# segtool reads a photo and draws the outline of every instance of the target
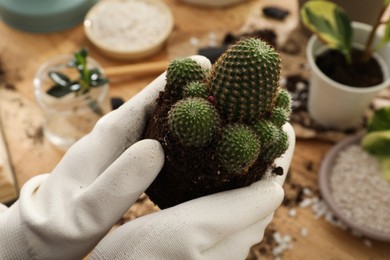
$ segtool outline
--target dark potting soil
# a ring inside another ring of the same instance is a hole
[[[226,172],[221,166],[215,156],[215,145],[214,143],[202,148],[189,148],[182,146],[178,140],[170,133],[167,121],[167,115],[172,103],[168,96],[167,98],[162,91],[158,100],[157,108],[145,131],[144,138],[150,138],[158,140],[161,144],[164,150],[165,156],[165,162],[163,168],[155,180],[146,191],[150,199],[162,209],[170,207],[192,199],[219,192],[247,186],[261,179],[272,163],[264,162],[260,156],[256,163],[246,172],[236,175]],[[275,174],[283,174],[279,168]]]
[[[329,77],[339,83],[350,86],[357,87],[368,87],[377,85],[383,82],[383,74],[381,69],[378,63],[374,58],[370,58],[369,62],[361,63],[360,58],[362,54],[362,50],[353,49],[352,54],[352,64],[348,64],[346,60],[343,55],[339,52],[334,50],[329,50],[323,53],[316,58],[316,63],[320,70]]]

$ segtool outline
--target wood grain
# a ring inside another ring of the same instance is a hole
[[[210,33],[239,32],[252,26],[270,26],[287,40],[297,24],[297,3],[293,0],[251,0],[241,4],[226,8],[208,9],[185,4],[178,0],[165,0],[172,10],[175,21],[174,33],[164,49],[153,57],[137,62],[126,62],[113,60],[102,55],[88,42],[80,25],[62,32],[45,34],[31,34],[12,29],[0,21],[0,57],[7,74],[7,79],[15,88],[0,92],[1,116],[14,170],[17,178],[17,183],[21,186],[33,176],[51,171],[63,156],[62,152],[57,150],[42,137],[43,118],[41,112],[34,99],[32,80],[40,65],[52,56],[73,52],[85,46],[89,47],[90,53],[104,68],[110,68],[141,63],[167,61],[180,54],[195,54],[189,43],[191,37],[206,37]],[[270,227],[283,235],[289,235],[293,238],[292,248],[283,253],[283,259],[390,259],[389,244],[372,240],[372,247],[364,246],[364,239],[353,236],[349,231],[345,231],[330,224],[322,218],[316,219],[310,208],[301,208],[295,204],[281,206],[277,211]],[[315,196],[319,196],[317,173],[323,158],[333,143],[312,139],[298,139],[286,187],[286,196],[290,194],[288,189],[292,184],[310,188]],[[156,75],[141,75],[137,74],[111,78],[110,96],[120,97],[126,100],[132,97],[154,79]],[[281,54],[284,61],[282,69],[283,75],[294,73],[309,74],[305,66],[304,43],[299,43],[301,52],[298,56]],[[290,15],[286,21],[272,21],[263,17],[259,14],[261,7],[267,5],[277,5],[290,10]],[[126,221],[155,210],[149,209],[151,203],[143,199],[130,208],[123,221]],[[264,241],[251,249],[248,259],[273,259],[272,253],[259,250],[267,243]],[[294,207],[297,211],[297,217],[290,217],[288,213]],[[307,237],[300,234],[303,227],[308,229]]]

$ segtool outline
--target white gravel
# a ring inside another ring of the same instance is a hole
[[[379,161],[374,157],[365,152],[359,145],[352,145],[340,153],[333,168],[330,178],[331,193],[339,207],[346,216],[356,223],[363,226],[390,234],[390,182],[385,180],[380,171]]]

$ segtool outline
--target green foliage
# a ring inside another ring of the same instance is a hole
[[[205,79],[207,71],[204,70],[197,62],[190,58],[183,58],[177,59],[172,61],[169,65],[167,69],[167,82],[166,91],[172,96],[174,100],[178,100],[184,98],[184,87],[188,85],[190,82],[194,82],[196,81],[201,82]]]
[[[71,79],[66,75],[60,72],[54,71],[50,71],[48,75],[55,85],[48,89],[47,93],[52,96],[59,98],[64,96],[70,93],[74,93],[77,95],[88,94],[91,88],[100,87],[108,83],[108,80],[105,78],[100,70],[96,68],[89,69],[87,65],[87,60],[88,52],[86,48],[82,48],[79,52],[75,52],[73,58],[67,65],[74,68],[78,71],[79,75],[79,79]]]
[[[168,121],[169,127],[175,137],[177,137],[184,146],[191,147],[199,147],[204,146],[210,143],[215,133],[219,126],[220,121],[218,113],[212,105],[206,100],[199,98],[187,98],[177,102],[171,109],[168,114]]]
[[[376,131],[389,130],[390,130],[390,107],[385,107],[376,111],[373,116],[370,120],[368,127],[368,132]]]
[[[233,123],[237,122],[244,123],[249,123],[271,112],[275,104],[279,89],[280,65],[280,59],[279,55],[273,48],[263,41],[255,38],[248,38],[238,42],[226,51],[216,62],[212,68],[207,79],[210,89],[210,93],[215,99],[216,103],[216,107],[225,121]]]
[[[301,16],[303,24],[310,30],[318,36],[321,40],[327,44],[329,48],[338,50],[345,55],[347,61],[351,62],[352,36],[353,34],[350,19],[342,8],[330,1],[316,0],[312,1],[309,1],[304,4],[301,10]]]
[[[206,98],[208,97],[208,93],[207,86],[203,83],[199,82],[195,81],[197,82],[191,82],[185,87],[184,92],[184,96],[187,97],[195,97]]]
[[[371,132],[366,134],[362,140],[361,144],[364,149],[370,153],[377,156],[390,156],[390,129],[388,130]]]
[[[361,143],[362,148],[371,154],[375,156],[380,160],[382,172],[387,179],[390,180],[390,107],[386,107],[376,111],[371,119],[367,128],[367,133],[363,137]]]
[[[330,48],[335,49],[341,52],[350,64],[352,61],[351,56],[353,32],[350,19],[342,8],[331,1],[321,0],[313,0],[305,3],[301,10],[301,19],[304,25],[315,34]],[[383,5],[368,38],[361,58],[361,62],[367,62],[372,55],[373,51],[377,51],[390,41],[390,25],[388,20],[387,23],[384,34],[378,44],[373,49],[374,36],[381,23],[381,18],[385,12],[390,3],[390,0],[384,0]]]
[[[260,150],[261,145],[259,140],[255,133],[248,127],[243,125],[236,124],[229,126],[223,131],[222,138],[217,148],[217,155],[222,164],[225,169],[233,174],[239,174],[246,171],[255,162],[258,157]]]

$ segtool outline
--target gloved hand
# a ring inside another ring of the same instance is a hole
[[[281,176],[272,176],[244,188],[219,193],[192,200],[164,210],[134,220],[125,224],[107,235],[97,246],[91,254],[91,259],[135,259],[139,260],[170,259],[194,259],[198,260],[205,259],[213,260],[218,259],[231,260],[246,259],[251,246],[261,241],[266,227],[272,220],[274,212],[281,203],[284,196],[282,187],[292,158],[295,144],[295,136],[294,131],[290,124],[285,124],[284,129],[288,132],[290,144],[289,148],[283,156],[275,161],[277,166],[282,167],[285,173]]]
[[[165,72],[133,98],[118,109],[100,119],[91,133],[80,140],[68,150],[64,157],[51,173],[34,177],[24,185],[21,191],[19,200],[10,208],[0,214],[0,259],[80,259],[88,253],[110,229],[115,222],[122,216],[152,182],[162,167],[164,158],[162,148],[158,142],[153,140],[144,140],[139,142],[148,117],[154,109],[158,95],[165,85]],[[209,61],[203,57],[195,57],[200,64],[210,67]]]

